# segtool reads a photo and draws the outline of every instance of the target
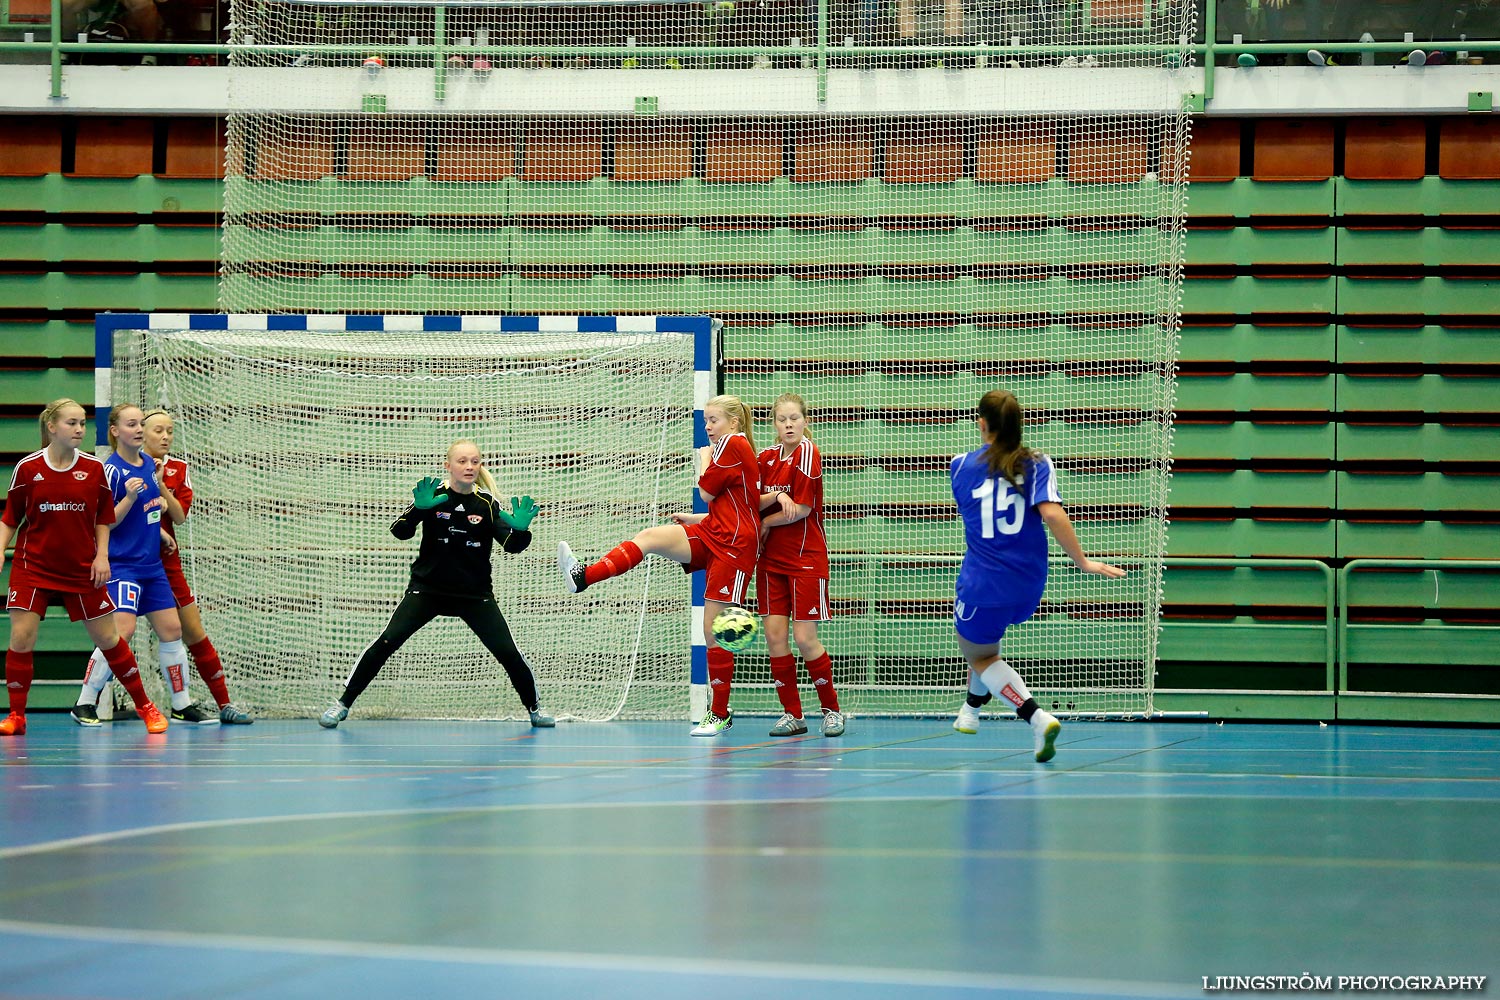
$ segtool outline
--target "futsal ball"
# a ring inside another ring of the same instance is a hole
[[[742,607],[728,607],[716,616],[712,624],[712,630],[715,641],[721,647],[732,652],[738,652],[748,647],[760,633],[760,624],[758,618]]]

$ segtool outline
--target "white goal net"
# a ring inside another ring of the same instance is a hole
[[[434,330],[386,316],[383,330],[344,329],[343,317],[310,317],[302,330],[224,329],[171,328],[171,317],[153,317],[153,329],[121,329],[115,333],[111,402],[167,407],[177,419],[175,453],[188,461],[197,499],[179,534],[186,570],[237,699],[272,717],[316,714],[337,696],[360,653],[380,634],[405,589],[418,542],[397,540],[388,531],[421,476],[442,476],[447,445],[461,437],[476,440],[508,511],[511,495],[530,494],[540,505],[532,546],[521,554],[493,553],[496,600],[536,675],[544,706],[565,719],[687,716],[690,591],[677,568],[653,563],[603,589],[574,597],[564,593],[555,559],[558,538],[595,553],[691,504],[695,337],[622,320],[616,332],[503,332],[498,318],[467,318],[463,330]],[[380,717],[526,718],[503,670],[460,621],[440,618],[422,630],[389,662],[358,704],[362,714]]]
[[[1027,442],[1053,455],[1060,487],[1088,552],[1130,567],[1123,582],[1087,578],[1059,565],[1039,616],[1009,635],[1006,650],[1043,702],[1065,712],[1149,712],[1166,518],[1188,154],[1193,4],[1154,0],[652,3],[516,0],[437,5],[235,0],[221,305],[228,312],[708,314],[724,322],[722,387],[766,413],[783,390],[806,396],[825,465],[835,620],[823,629],[839,686],[856,712],[951,713],[965,682],[949,619],[961,538],[945,474],[951,456],[978,446],[972,412],[984,390],[1009,387],[1028,410]],[[776,711],[763,649],[739,658],[735,710]]]

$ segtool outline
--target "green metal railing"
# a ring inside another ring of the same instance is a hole
[[[1301,53],[1314,46],[1324,53],[1407,53],[1414,45],[1409,42],[1293,42],[1219,43],[1215,38],[1217,30],[1216,3],[1206,4],[1204,43],[1185,45],[1111,44],[1009,45],[899,45],[829,46],[829,0],[817,0],[817,32],[814,44],[794,46],[729,46],[707,45],[610,46],[584,44],[467,46],[463,54],[501,59],[536,56],[585,56],[601,58],[712,58],[750,54],[810,59],[816,68],[816,95],[819,103],[826,101],[830,56],[855,59],[886,56],[914,56],[935,59],[989,57],[1008,59],[1122,54],[1157,55],[1165,62],[1185,52],[1202,57],[1204,77],[1201,99],[1190,103],[1200,111],[1214,98],[1216,61],[1225,56]],[[46,31],[48,40],[0,42],[0,52],[48,52],[51,69],[51,98],[63,99],[63,54],[201,55],[226,56],[233,54],[362,56],[380,48],[429,61],[433,67],[435,100],[444,101],[447,91],[446,58],[456,50],[445,37],[447,7],[434,5],[435,35],[433,43],[397,46],[364,44],[332,45],[234,45],[198,43],[108,43],[64,41],[61,32],[43,24],[26,25],[27,30]],[[1424,51],[1500,52],[1500,41],[1466,40],[1422,41]],[[1092,23],[1090,0],[1083,0],[1068,13],[1069,21],[1085,26]],[[52,26],[62,22],[62,0],[52,0]],[[1143,25],[1150,22],[1151,3],[1143,4]]]
[[[1295,569],[1314,571],[1322,574],[1324,587],[1324,647],[1325,693],[1337,693],[1336,651],[1339,646],[1336,610],[1339,603],[1335,570],[1322,560],[1302,558],[1222,558],[1200,557],[1168,557],[1161,560],[1164,567],[1203,568]]]
[[[1338,654],[1337,667],[1338,691],[1349,692],[1348,676],[1350,643],[1349,639],[1352,577],[1358,571],[1388,569],[1409,569],[1443,571],[1487,571],[1500,572],[1500,560],[1412,559],[1388,559],[1366,558],[1351,560],[1338,570]],[[1496,604],[1500,607],[1500,581],[1496,582]],[[1500,647],[1496,647],[1495,664],[1500,668]]]

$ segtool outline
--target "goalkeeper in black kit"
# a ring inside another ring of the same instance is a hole
[[[339,699],[318,719],[321,727],[336,728],[391,656],[422,627],[438,616],[461,618],[503,666],[534,727],[551,728],[555,721],[540,709],[533,670],[518,649],[492,592],[490,549],[497,540],[507,553],[520,553],[532,542],[529,526],[538,509],[530,497],[512,498],[512,508],[507,513],[496,499],[494,484],[473,441],[461,440],[450,445],[446,460],[447,482],[424,477],[413,491],[413,503],[391,524],[391,533],[402,540],[414,537],[420,524],[423,535],[405,594],[382,635],[365,650],[355,666]]]

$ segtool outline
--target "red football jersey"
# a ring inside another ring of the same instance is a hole
[[[754,570],[759,542],[759,469],[753,447],[742,432],[722,437],[713,447],[712,460],[698,481],[699,489],[714,496],[707,517],[701,522],[700,537],[713,554],[738,569],[748,573]]]
[[[51,467],[44,450],[29,455],[17,464],[9,490],[3,520],[18,531],[11,578],[32,587],[75,593],[93,590],[90,571],[96,555],[96,525],[115,523],[114,499],[106,480],[103,463],[91,455],[79,452],[70,466],[61,470]]]
[[[183,508],[185,516],[189,510],[193,499],[193,491],[187,465],[184,460],[167,455],[161,461],[163,492],[171,492]],[[162,557],[164,565],[181,566],[179,552],[175,549],[169,553],[163,544]],[[175,540],[175,527],[168,517],[163,516],[160,523],[162,529]]]
[[[812,508],[809,516],[790,525],[778,525],[769,529],[759,565],[765,570],[791,576],[815,576],[825,578],[829,575],[828,551],[823,522],[823,489],[820,453],[811,439],[805,437],[789,455],[783,458],[780,444],[764,450],[759,457],[762,493],[787,492],[795,503]],[[766,514],[774,513],[775,509],[767,508]]]

